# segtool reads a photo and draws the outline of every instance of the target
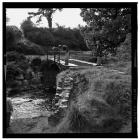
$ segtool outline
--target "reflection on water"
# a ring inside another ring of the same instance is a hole
[[[11,99],[12,101],[12,102],[14,110],[13,115],[12,113],[12,118],[11,118],[12,120],[22,118],[31,118],[41,116],[48,116],[49,114],[49,113],[46,108],[45,105],[46,107],[46,99],[35,99],[19,97],[16,97]]]

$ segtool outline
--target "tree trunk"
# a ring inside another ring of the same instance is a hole
[[[99,67],[102,63],[102,57],[98,56],[97,59],[97,65],[99,65]]]
[[[47,17],[48,24],[50,31],[52,28],[52,18],[51,17]]]

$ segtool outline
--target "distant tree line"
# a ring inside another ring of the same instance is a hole
[[[72,29],[63,27],[64,26],[59,26],[57,23],[57,28],[53,28],[52,27],[51,32],[49,28],[37,27],[33,24],[29,18],[28,19],[24,21],[21,25],[21,29],[19,29],[15,26],[7,26],[6,29],[6,50],[9,51],[16,51],[25,54],[43,54],[49,50],[51,50],[54,46],[57,47],[60,45],[66,45],[68,46],[70,50],[88,50],[84,41],[84,39],[81,34],[79,29],[77,28]]]
[[[39,28],[34,25],[30,19],[29,17],[28,19],[24,21],[21,25],[21,30],[22,28],[25,38],[26,38],[31,41],[39,45],[41,45],[44,50],[48,50],[52,48],[53,46],[64,45],[64,44],[68,46],[70,49],[71,50],[88,50],[84,41],[84,39],[81,34],[79,29],[77,28],[72,29],[63,27],[64,26],[59,26],[57,23],[57,28],[52,28],[51,30],[48,28],[42,28],[44,27]]]

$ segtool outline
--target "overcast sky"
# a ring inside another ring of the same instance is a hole
[[[51,26],[56,27],[56,24],[54,23],[57,23],[62,26],[64,25],[66,27],[72,27],[70,28],[78,27],[79,23],[81,25],[85,25],[85,22],[83,22],[82,17],[80,15],[80,9],[78,8],[64,8],[61,12],[57,11],[53,16],[53,25]],[[8,8],[6,9],[7,17],[11,19],[10,20],[8,23],[8,25],[14,25],[20,27],[20,25],[28,16],[28,12],[34,12],[38,10],[35,8]],[[48,27],[48,24],[46,19],[44,18],[42,22],[41,21],[40,26],[44,27]],[[34,22],[34,24],[36,20],[35,18],[31,20]]]

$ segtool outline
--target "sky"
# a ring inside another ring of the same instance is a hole
[[[53,21],[51,22],[53,22],[52,26],[54,27],[58,27],[56,25],[57,22],[60,26],[63,26],[73,28],[78,27],[79,24],[83,26],[87,24],[83,21],[81,16],[80,15],[80,9],[78,8],[64,8],[61,12],[57,11],[56,10],[56,14],[55,12],[53,16]],[[36,12],[37,10],[37,8],[7,8],[6,11],[6,16],[11,19],[9,21],[7,24],[10,25],[14,25],[18,27],[20,27],[20,25],[28,16],[28,12]],[[41,27],[48,27],[48,24],[46,19],[44,17],[42,21],[39,25]],[[37,19],[37,18],[33,18],[32,20],[35,24]]]

